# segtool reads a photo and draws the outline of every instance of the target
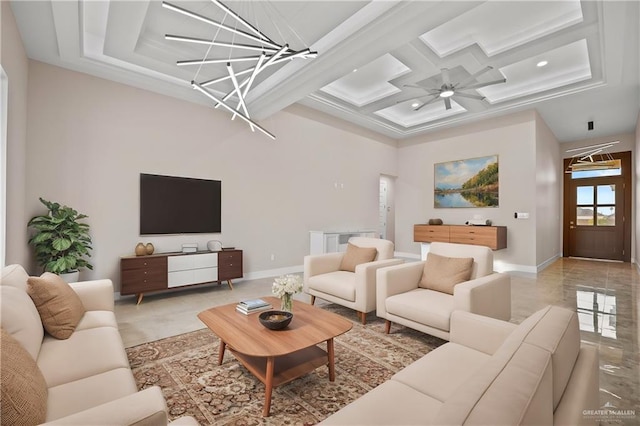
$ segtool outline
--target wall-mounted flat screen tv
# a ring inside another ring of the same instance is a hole
[[[140,174],[140,235],[197,233],[221,233],[221,181],[181,177],[167,176],[148,174]]]

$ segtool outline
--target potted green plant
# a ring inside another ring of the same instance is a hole
[[[77,281],[79,267],[93,269],[92,265],[85,259],[91,255],[88,251],[92,250],[88,224],[79,221],[88,217],[67,206],[45,200],[40,197],[40,201],[48,208],[47,214],[32,217],[27,226],[35,230],[28,243],[34,246],[37,263],[47,271],[60,275],[64,277],[66,281]],[[72,273],[76,276],[63,276]]]

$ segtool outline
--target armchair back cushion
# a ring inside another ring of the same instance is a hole
[[[35,361],[38,357],[41,347],[44,335],[43,328],[39,314],[33,302],[24,290],[10,285],[2,285],[0,288],[0,299],[2,303],[0,322],[1,327],[22,345]]]
[[[462,244],[444,243],[435,242],[430,244],[430,248],[429,253],[433,253],[441,256],[452,257],[473,257],[474,261],[472,271],[469,279],[471,280],[488,275],[493,273],[493,254],[490,248],[483,246],[478,246]]]
[[[471,256],[466,258],[441,256],[434,253],[428,253],[421,280],[419,284],[420,287],[446,293],[453,295],[454,285],[470,280],[473,267],[474,260]]]
[[[58,339],[66,339],[70,337],[85,313],[85,309],[78,295],[62,278],[55,274],[46,272],[39,277],[28,277],[28,294],[33,300],[39,313],[45,330],[54,337]]]
[[[35,361],[19,342],[3,329],[0,329],[1,361],[2,368],[0,376],[1,398],[1,416],[3,424],[21,425],[42,424],[46,419],[48,389],[44,378]]]
[[[394,245],[391,241],[383,239],[378,238],[362,237],[351,237],[348,242],[359,247],[375,247],[377,251],[377,256],[373,260],[377,261],[380,260],[394,259]]]
[[[377,250],[375,247],[360,247],[351,243],[348,243],[346,251],[340,265],[340,270],[350,272],[354,272],[357,265],[370,262],[376,258]]]
[[[2,270],[0,278],[0,285],[5,286],[10,286],[18,288],[26,292],[27,288],[27,282],[28,274],[21,265],[15,264],[5,266]]]

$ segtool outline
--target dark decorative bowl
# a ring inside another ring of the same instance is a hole
[[[259,314],[259,320],[262,325],[272,330],[280,330],[286,328],[289,324],[293,318],[293,314],[289,312],[276,310],[269,310],[271,311],[266,311]]]

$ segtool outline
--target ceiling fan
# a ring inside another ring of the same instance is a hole
[[[417,105],[413,103],[414,111],[418,111],[424,107],[440,99],[444,100],[446,110],[451,109],[451,97],[461,97],[479,100],[484,100],[486,97],[474,94],[464,93],[460,91],[483,88],[487,86],[506,82],[506,78],[502,78],[497,80],[486,82],[479,82],[472,84],[477,77],[493,69],[490,65],[479,71],[456,83],[452,83],[450,78],[449,69],[445,68],[441,69],[441,75],[442,85],[438,88],[431,88],[418,85],[405,85],[405,87],[417,88],[425,91],[428,93],[417,98],[418,100],[425,97],[432,97]]]

